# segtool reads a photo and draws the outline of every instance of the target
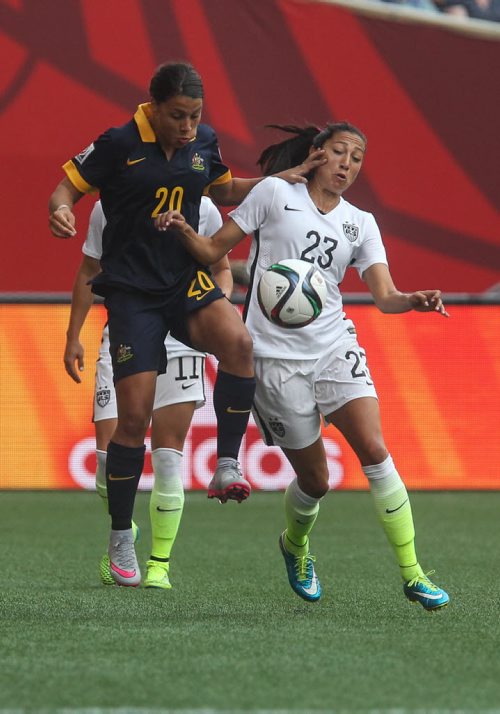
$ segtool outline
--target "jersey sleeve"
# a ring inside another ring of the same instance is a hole
[[[363,223],[363,239],[356,253],[353,266],[357,271],[361,279],[365,270],[377,263],[388,264],[385,249],[379,228],[374,217],[371,213],[365,213]]]
[[[82,252],[87,256],[99,260],[102,255],[102,236],[106,220],[102,209],[101,202],[97,201],[93,208],[90,216],[88,229],[86,239],[82,247]]]
[[[272,177],[268,177],[254,186],[240,205],[228,214],[246,234],[250,234],[265,222],[272,204],[278,186],[277,182],[282,180]]]
[[[63,170],[76,189],[82,193],[91,193],[101,188],[112,175],[119,157],[122,153],[113,137],[113,130],[111,129],[101,135],[85,149],[63,165]]]
[[[209,180],[207,185],[205,188],[205,195],[208,191],[210,185],[214,185],[226,183],[232,180],[232,175],[230,170],[223,162],[216,134],[211,128],[207,127],[210,133],[209,145],[210,147],[210,163]]]

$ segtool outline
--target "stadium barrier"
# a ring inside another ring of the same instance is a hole
[[[449,320],[426,314],[381,315],[366,295],[346,295],[345,310],[355,323],[380,397],[385,439],[409,489],[500,489],[498,424],[500,373],[500,297],[492,295],[446,295],[445,301],[451,315]],[[105,316],[103,305],[95,304],[81,333],[86,355],[82,384],[76,385],[65,373],[62,360],[69,312],[69,295],[12,294],[0,296],[0,489],[93,489],[95,464],[92,412],[94,366]],[[208,358],[206,373],[207,404],[196,412],[184,452],[185,488],[205,490],[215,465],[216,425],[211,401],[216,369],[215,359]],[[241,452],[242,469],[256,490],[282,490],[292,478],[291,469],[279,449],[264,446],[254,422],[250,422]],[[332,489],[366,489],[365,479],[348,445],[332,426],[324,429]],[[153,480],[148,439],[146,464],[140,488],[150,490]]]

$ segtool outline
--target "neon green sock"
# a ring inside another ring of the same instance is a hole
[[[108,452],[96,449],[96,490],[102,501],[107,514],[108,512],[108,501],[107,494],[106,477],[105,473],[106,469],[106,461],[107,453]]]
[[[304,555],[309,552],[309,536],[318,515],[320,499],[314,498],[304,493],[299,487],[296,478],[287,487],[285,494],[285,511],[287,526],[285,536],[285,546],[288,551],[298,556]]]
[[[405,486],[394,466],[392,459],[389,455],[383,463],[375,465],[363,467],[363,471],[368,477],[377,515],[381,523],[388,540],[394,550],[402,577],[406,581],[422,573],[417,559],[415,547],[415,533],[412,512],[408,494]]]
[[[151,523],[152,539],[151,557],[163,560],[169,559],[173,545],[175,541],[182,516],[184,504],[184,493],[181,473],[182,453],[173,449],[155,449],[152,453],[152,460],[155,477],[154,487],[151,494],[149,510]]]

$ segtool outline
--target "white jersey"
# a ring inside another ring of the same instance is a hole
[[[91,213],[87,235],[86,239],[82,247],[82,252],[89,257],[100,260],[102,253],[102,236],[106,221],[99,199],[95,204]],[[199,227],[199,232],[204,235],[212,235],[221,227],[223,222],[220,212],[208,196],[203,196],[200,204]],[[169,335],[168,335],[165,341],[168,356],[190,355],[197,356],[204,356],[204,353],[193,350]],[[106,338],[108,329],[106,324],[103,335]]]
[[[375,263],[387,264],[386,254],[378,226],[372,214],[361,210],[341,198],[338,206],[327,214],[322,214],[311,200],[305,184],[290,184],[280,178],[268,177],[255,186],[240,206],[230,212],[230,216],[246,234],[253,234],[248,264],[250,283],[245,310],[245,323],[254,341],[254,354],[259,357],[302,359],[316,359],[332,350],[338,341],[354,330],[352,322],[345,317],[339,286],[349,266],[355,267],[361,278],[364,271]],[[293,330],[282,328],[266,319],[259,307],[256,293],[259,278],[272,263],[291,258],[304,259],[311,262],[323,274],[328,290],[326,303],[319,317],[309,325]]]

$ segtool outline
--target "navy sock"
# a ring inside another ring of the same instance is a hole
[[[219,370],[214,388],[213,399],[214,409],[216,414],[218,427],[217,438],[217,457],[229,457],[237,459],[242,439],[247,427],[255,392],[255,378],[240,377]]]
[[[145,446],[137,447],[126,447],[109,441],[106,463],[106,478],[108,501],[108,509],[111,516],[111,527],[115,530],[125,530],[131,528],[135,497],[140,477],[142,473],[144,462]]]

